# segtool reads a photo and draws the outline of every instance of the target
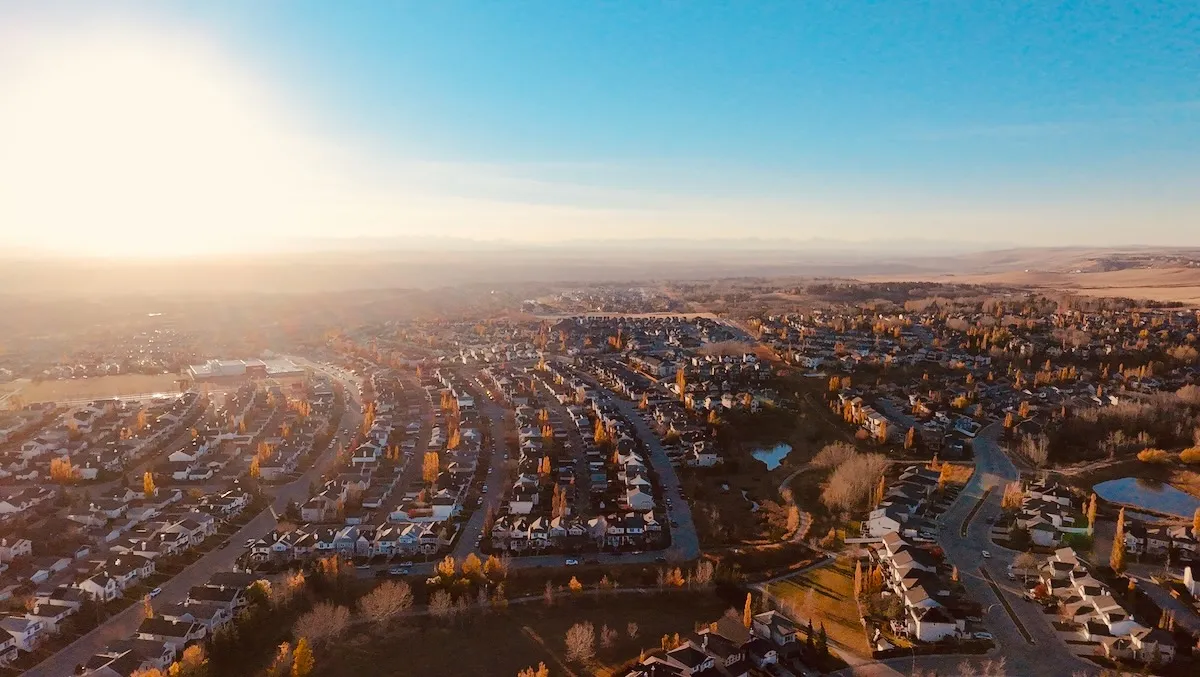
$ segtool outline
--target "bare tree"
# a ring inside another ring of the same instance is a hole
[[[1018,448],[1019,452],[1029,460],[1034,466],[1039,468],[1044,467],[1048,460],[1049,444],[1049,437],[1044,434],[1035,436],[1027,434],[1022,438]]]
[[[635,622],[630,622],[627,624],[626,635],[631,639],[636,639],[638,635],[639,631],[639,625]]]
[[[369,621],[378,624],[385,624],[390,620],[411,607],[413,602],[413,595],[410,587],[406,582],[387,581],[360,599],[359,604],[360,613]]]
[[[836,468],[846,461],[855,456],[857,452],[854,447],[846,443],[840,442],[834,442],[823,447],[813,458],[810,463],[813,467],[827,469]]]
[[[585,621],[576,624],[569,628],[565,636],[566,658],[570,661],[583,662],[595,656],[595,627],[589,622]]]
[[[863,507],[879,480],[887,470],[888,460],[882,454],[856,454],[839,465],[831,474],[822,494],[821,501],[834,510],[851,510]]]
[[[975,668],[968,659],[963,659],[957,666],[957,674],[961,677],[975,677],[976,673]]]
[[[318,644],[341,636],[349,626],[350,620],[350,612],[348,608],[328,603],[320,603],[297,620],[294,629],[294,635],[299,638],[307,638],[310,642]]]
[[[706,587],[712,583],[714,575],[715,568],[712,562],[708,560],[702,560],[697,564],[694,572],[691,578],[691,582],[699,587]]]
[[[429,613],[436,618],[443,619],[449,616],[453,613],[453,599],[449,592],[442,590],[438,590],[431,595],[428,603]]]
[[[620,633],[606,625],[602,626],[600,633],[600,642],[602,647],[606,649],[612,648]]]

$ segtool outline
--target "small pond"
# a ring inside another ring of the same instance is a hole
[[[1110,502],[1127,505],[1152,511],[1187,518],[1191,518],[1200,504],[1200,500],[1168,484],[1129,477],[1097,483],[1093,488],[1099,497]]]
[[[791,446],[785,443],[780,443],[770,448],[752,451],[752,456],[765,464],[768,470],[773,470],[779,467],[784,459],[792,450]]]

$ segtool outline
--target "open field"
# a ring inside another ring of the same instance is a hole
[[[1024,287],[1047,293],[1059,293],[1066,292],[1089,296],[1146,299],[1164,302],[1179,302],[1189,306],[1200,306],[1200,267],[1161,267],[1098,271],[1043,270],[1023,269],[1003,272],[954,274],[946,273],[923,273],[861,277],[865,281],[914,281],[947,282]]]
[[[795,577],[775,582],[769,585],[768,592],[776,599],[794,606],[800,623],[813,622],[814,628],[824,624],[829,637],[832,641],[859,655],[868,656],[870,651],[853,597],[853,562],[848,558],[839,558],[832,565],[816,568]],[[809,590],[813,591],[809,601]]]
[[[549,608],[540,602],[511,606],[506,610],[448,624],[421,619],[402,627],[393,627],[383,636],[359,633],[317,654],[316,677],[367,677],[402,674],[423,675],[514,675],[521,669],[544,661],[553,676],[610,675],[615,668],[638,656],[640,650],[658,649],[663,634],[687,636],[697,624],[716,621],[730,605],[711,592],[670,592],[660,599],[643,595],[615,595],[611,597],[562,601]],[[590,621],[598,633],[605,624],[620,634],[607,649],[597,642],[597,657],[586,665],[566,662],[564,637],[568,628],[581,621]],[[627,624],[634,619],[638,625],[636,637],[630,638]]]
[[[35,382],[24,380],[15,381],[4,385],[4,390],[0,390],[0,394],[14,393],[11,397],[27,404],[35,402],[92,399],[140,395],[154,393],[175,393],[180,392],[175,380],[179,378],[176,374],[145,375],[141,374],[125,374],[81,379],[47,381]]]

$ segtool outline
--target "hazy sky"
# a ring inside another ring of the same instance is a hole
[[[74,253],[188,254],[233,251],[315,237],[441,236],[538,241],[607,237],[815,237],[866,241],[905,238],[1026,244],[1200,244],[1200,15],[1194,2],[984,2],[563,2],[8,2],[0,0],[0,244],[9,249],[48,248]]]

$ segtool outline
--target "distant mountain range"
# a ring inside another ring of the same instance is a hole
[[[651,239],[618,241],[583,239],[541,244],[447,238],[389,239],[372,240],[313,240],[264,251],[252,248],[236,254],[175,259],[133,259],[69,258],[26,251],[0,255],[0,294],[119,294],[260,292],[275,293],[394,288],[433,288],[470,284],[495,285],[522,283],[623,282],[750,277],[795,278],[946,279],[1001,283],[1081,286],[1078,276],[1139,270],[1152,281],[1168,269],[1200,274],[1200,249],[1062,247],[1058,248],[1005,248],[973,243],[921,240],[887,240],[859,243],[831,239],[791,240],[736,239],[714,240]]]

